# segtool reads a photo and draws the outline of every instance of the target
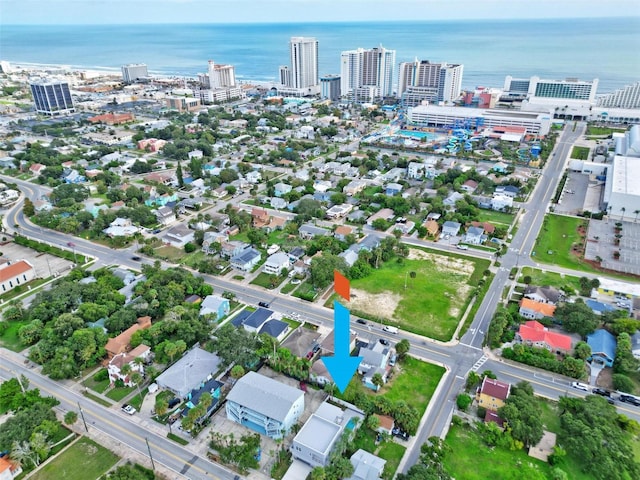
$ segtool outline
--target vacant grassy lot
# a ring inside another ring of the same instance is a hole
[[[155,249],[155,253],[157,257],[166,259],[169,261],[176,262],[181,260],[185,254],[184,250],[182,250],[172,246],[163,246]]]
[[[582,240],[578,232],[578,228],[585,223],[585,219],[549,214],[545,216],[541,231],[536,241],[535,248],[535,256],[534,261],[558,265],[562,267],[584,271],[595,271],[590,265],[583,263],[577,254],[572,253],[572,246],[579,244]]]
[[[350,307],[353,312],[369,318],[381,319],[409,331],[443,341],[450,340],[468,303],[471,291],[482,277],[482,272],[489,266],[489,261],[453,255],[442,255],[412,248],[409,259],[399,263],[393,260],[384,264],[365,278],[351,281],[351,290],[355,297],[351,299]]]
[[[588,160],[589,156],[590,149],[587,147],[578,146],[574,146],[572,150],[571,158],[582,160]]]
[[[478,221],[483,222],[489,222],[496,225],[511,225],[515,216],[512,214],[490,210],[480,209],[478,217]]]
[[[383,471],[382,478],[386,480],[391,480],[394,476],[394,475],[405,452],[406,447],[392,441],[387,441],[381,445],[376,454],[379,457],[387,461]]]
[[[77,480],[92,480],[97,479],[111,468],[118,462],[119,458],[108,450],[89,439],[82,438],[73,445],[44,467],[31,477],[34,480],[49,480],[54,479]]]
[[[111,399],[117,401],[121,400],[134,391],[134,388],[130,387],[114,387],[106,393],[106,396]]]
[[[579,292],[580,285],[579,282],[579,277],[564,275],[553,272],[547,272],[531,267],[523,267],[518,281],[522,283],[524,282],[523,278],[527,276],[531,277],[531,285],[542,286],[551,286],[556,288],[565,290],[569,287]]]
[[[286,276],[280,276],[272,275],[262,272],[257,276],[250,283],[256,285],[263,287],[267,289],[273,289],[278,287],[287,277]]]

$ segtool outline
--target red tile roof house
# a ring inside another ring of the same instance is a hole
[[[496,411],[503,406],[510,393],[510,384],[486,377],[483,380],[481,387],[478,391],[477,399],[478,405],[488,410]]]
[[[521,325],[516,336],[516,340],[539,348],[545,348],[552,351],[566,353],[570,352],[572,348],[572,338],[567,335],[551,332],[539,322],[534,320],[528,321]]]
[[[137,318],[137,323],[133,325],[117,336],[109,339],[105,347],[107,354],[107,359],[105,363],[106,364],[114,357],[119,354],[129,351],[131,338],[134,333],[139,330],[151,327],[151,316],[146,316]]]
[[[379,426],[377,430],[380,433],[389,434],[387,435],[392,435],[392,431],[394,427],[394,421],[393,417],[387,415],[373,414],[378,418],[379,422]]]
[[[38,176],[46,169],[45,165],[38,163],[34,163],[36,164],[32,164],[29,168],[29,171],[34,175]]]
[[[133,386],[131,379],[131,375],[125,375],[121,373],[121,371],[124,365],[129,364],[131,368],[131,373],[136,372],[144,374],[144,369],[143,364],[139,364],[133,361],[137,358],[141,358],[143,361],[147,361],[151,353],[150,347],[144,344],[140,344],[129,352],[116,355],[111,359],[107,367],[109,376],[110,384],[114,384],[119,379],[123,381],[126,386]]]
[[[0,294],[11,290],[17,286],[25,284],[32,280],[37,276],[34,268],[30,263],[25,260],[20,260],[20,261],[5,264],[0,267]]]

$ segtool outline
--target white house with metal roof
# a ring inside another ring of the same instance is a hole
[[[202,382],[213,378],[221,366],[221,361],[219,357],[198,347],[196,347],[188,352],[174,364],[166,370],[155,380],[159,387],[173,391],[179,398],[186,398],[190,391],[199,386]]]
[[[282,438],[297,421],[304,410],[304,392],[300,390],[254,372],[248,372],[245,376],[238,380],[228,395],[225,407],[228,419],[247,427],[261,434],[274,439]]]

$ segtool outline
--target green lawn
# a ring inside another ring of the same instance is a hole
[[[272,275],[262,272],[254,278],[255,279],[249,283],[261,286],[268,289],[275,289],[288,277],[284,276],[280,276]]]
[[[172,246],[163,246],[155,249],[155,253],[158,257],[167,259],[169,261],[178,261],[182,259],[186,253],[182,250]]]
[[[582,263],[577,254],[572,253],[572,247],[583,241],[578,232],[578,227],[586,223],[584,219],[550,214],[546,215],[539,235],[536,241],[534,261],[558,265],[567,268],[585,271],[595,271],[589,265]]]
[[[589,157],[590,147],[574,146],[572,150],[571,157],[572,158],[582,160],[588,160]]]
[[[623,133],[627,130],[623,128],[618,128],[600,127],[591,125],[587,125],[586,135],[610,135],[615,132]]]
[[[305,281],[296,289],[293,295],[304,300],[313,301],[316,297],[318,293],[311,283],[310,281]]]
[[[468,480],[505,479],[514,480],[543,480],[551,478],[551,469],[548,464],[528,456],[525,450],[513,451],[497,447],[489,448],[482,441],[477,431],[468,426],[461,426],[453,425],[448,434],[445,441],[452,450],[445,458],[444,463],[446,470],[453,478]],[[573,464],[563,467],[571,480],[585,480],[593,478],[571,468]]]
[[[489,261],[456,256],[434,254],[437,256],[412,260],[406,260],[401,264],[394,260],[386,263],[364,278],[351,281],[351,291],[363,290],[372,295],[368,297],[356,297],[351,300],[351,309],[355,314],[374,319],[383,319],[406,330],[421,335],[444,341],[450,340],[466,308],[472,290],[482,276],[482,272],[488,267]],[[409,272],[415,272],[415,278],[408,277]],[[464,272],[461,267],[473,270]],[[393,308],[392,315],[387,314]],[[396,305],[389,303],[395,301]]]
[[[493,224],[497,224],[510,225],[514,219],[514,215],[512,214],[491,210],[479,209],[478,221],[483,222],[489,222]]]
[[[0,344],[4,347],[10,350],[17,352],[24,350],[28,345],[23,344],[18,336],[18,332],[20,328],[24,325],[28,324],[29,322],[16,321],[18,322],[9,322],[9,327],[0,338]]]
[[[113,399],[111,400],[119,401],[121,400],[134,391],[134,388],[128,387],[115,387],[106,393],[107,397]]]
[[[550,286],[565,290],[566,292],[568,286],[577,291],[580,290],[579,277],[564,275],[558,273],[545,271],[530,267],[523,267],[518,281],[522,283],[525,276],[531,277],[531,284],[538,286]]]
[[[290,280],[285,286],[281,288],[280,292],[283,294],[288,294],[297,288],[300,284],[292,284]]]
[[[396,471],[405,452],[406,447],[392,441],[382,443],[376,455],[379,457],[387,461],[383,471],[382,478],[386,480],[390,480],[393,478]]]
[[[87,438],[82,438],[29,478],[35,480],[47,480],[54,479],[77,480],[92,480],[97,479],[105,473],[117,463],[119,459],[115,454]]]
[[[85,386],[99,393],[103,393],[109,386],[110,382],[108,377],[102,381],[95,380],[95,376],[99,374],[97,372],[95,375],[88,379],[84,381]]]

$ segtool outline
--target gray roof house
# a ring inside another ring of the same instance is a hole
[[[540,302],[544,303],[555,304],[562,298],[561,292],[555,288],[550,286],[536,286],[530,285],[525,288],[524,297]]]
[[[299,227],[298,232],[300,237],[304,239],[310,239],[316,236],[327,236],[331,234],[330,230],[320,227],[318,227],[312,224],[304,224]]]
[[[261,434],[274,439],[282,438],[284,432],[288,432],[304,411],[304,392],[300,390],[254,372],[250,371],[243,377],[239,379],[228,394],[225,408],[228,419],[245,426]]]
[[[260,334],[265,333],[281,342],[289,331],[289,325],[281,320],[271,319],[265,322],[262,326],[259,331]]]
[[[387,461],[362,449],[358,449],[351,457],[350,460],[354,468],[352,476],[345,480],[380,480],[386,462]]]
[[[480,245],[486,237],[484,235],[484,229],[479,227],[472,227],[474,226],[468,228],[465,237],[465,242],[471,244]]]
[[[352,249],[353,245],[346,250],[340,253],[338,256],[343,258],[345,261],[348,267],[352,267],[358,259],[358,252],[356,247],[356,249]]]
[[[445,221],[442,227],[442,234],[445,235],[455,236],[459,233],[461,226],[461,224],[457,222],[449,221]]]
[[[261,253],[252,247],[248,246],[238,254],[231,258],[231,266],[238,270],[246,271],[250,271],[254,266],[260,262],[261,258]]]
[[[219,296],[213,295],[209,295],[204,298],[200,305],[199,315],[215,314],[215,321],[219,320],[223,317],[229,313],[230,307],[229,300],[225,298]]]
[[[211,378],[216,374],[221,365],[221,361],[217,355],[208,352],[198,347],[196,347],[188,352],[174,364],[157,377],[156,382],[161,388],[165,388],[172,391],[175,395],[181,398],[186,398],[190,391],[198,387],[202,382]]]
[[[169,244],[177,248],[182,248],[188,243],[194,241],[195,232],[187,227],[181,224],[174,226],[167,231],[163,238],[164,242]]]

